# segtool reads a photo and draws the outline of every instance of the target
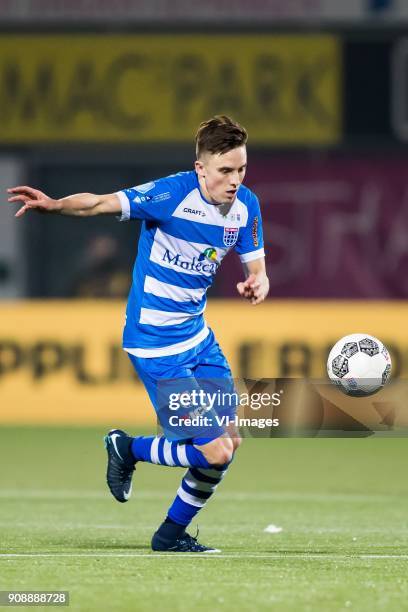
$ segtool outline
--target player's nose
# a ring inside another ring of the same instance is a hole
[[[240,183],[239,174],[237,173],[232,175],[230,180],[231,186],[231,187],[236,188]]]

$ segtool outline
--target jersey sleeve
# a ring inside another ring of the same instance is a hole
[[[163,178],[133,187],[118,191],[117,195],[121,203],[122,213],[120,217],[118,217],[120,221],[126,221],[134,219],[162,222],[168,220],[177,206],[183,198],[185,189],[181,180],[176,175]]]
[[[258,199],[253,193],[250,204],[248,207],[248,217],[246,225],[240,228],[238,240],[234,248],[243,263],[258,259],[265,256],[264,247],[262,223],[260,208]]]

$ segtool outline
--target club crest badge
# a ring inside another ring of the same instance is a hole
[[[223,242],[225,246],[230,247],[234,245],[237,241],[238,236],[239,228],[235,228],[225,227],[224,230],[223,238]]]

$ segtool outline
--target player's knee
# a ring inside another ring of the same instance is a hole
[[[229,438],[218,438],[212,442],[200,448],[205,457],[208,462],[212,465],[223,465],[227,464],[231,462],[234,450],[232,440]]]
[[[238,449],[242,442],[242,438],[238,436],[239,437],[236,437],[232,438],[233,448],[234,453],[237,449]]]
[[[216,465],[228,465],[232,460],[235,448],[234,447],[234,443],[232,439],[228,437],[224,438],[220,438],[217,440],[218,444],[215,447],[214,461],[210,462]]]
[[[232,460],[233,455],[233,451],[231,449],[231,451],[227,449],[221,449],[216,452],[216,453],[213,458],[208,462],[214,465],[228,465]]]

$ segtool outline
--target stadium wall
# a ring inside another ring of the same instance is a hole
[[[0,304],[0,424],[64,424],[77,425],[108,424],[118,426],[127,424],[154,424],[153,412],[142,384],[138,381],[119,343],[125,308],[121,301],[89,301],[16,302]],[[253,310],[250,305],[230,300],[211,300],[207,310],[207,320],[230,362],[235,377],[324,377],[328,351],[332,344],[343,335],[355,332],[365,332],[379,337],[389,347],[393,360],[393,376],[405,377],[408,370],[408,329],[406,325],[408,306],[405,302],[297,301],[271,301]]]
[[[378,154],[376,155],[345,155],[334,154],[318,159],[304,156],[297,158],[280,155],[251,159],[246,180],[261,200],[264,235],[267,252],[266,262],[271,285],[271,294],[278,298],[343,298],[402,299],[408,297],[408,284],[405,272],[408,252],[408,200],[407,155]],[[239,277],[241,267],[238,258],[227,257],[217,277],[222,297],[234,297],[236,288],[230,279]]]

